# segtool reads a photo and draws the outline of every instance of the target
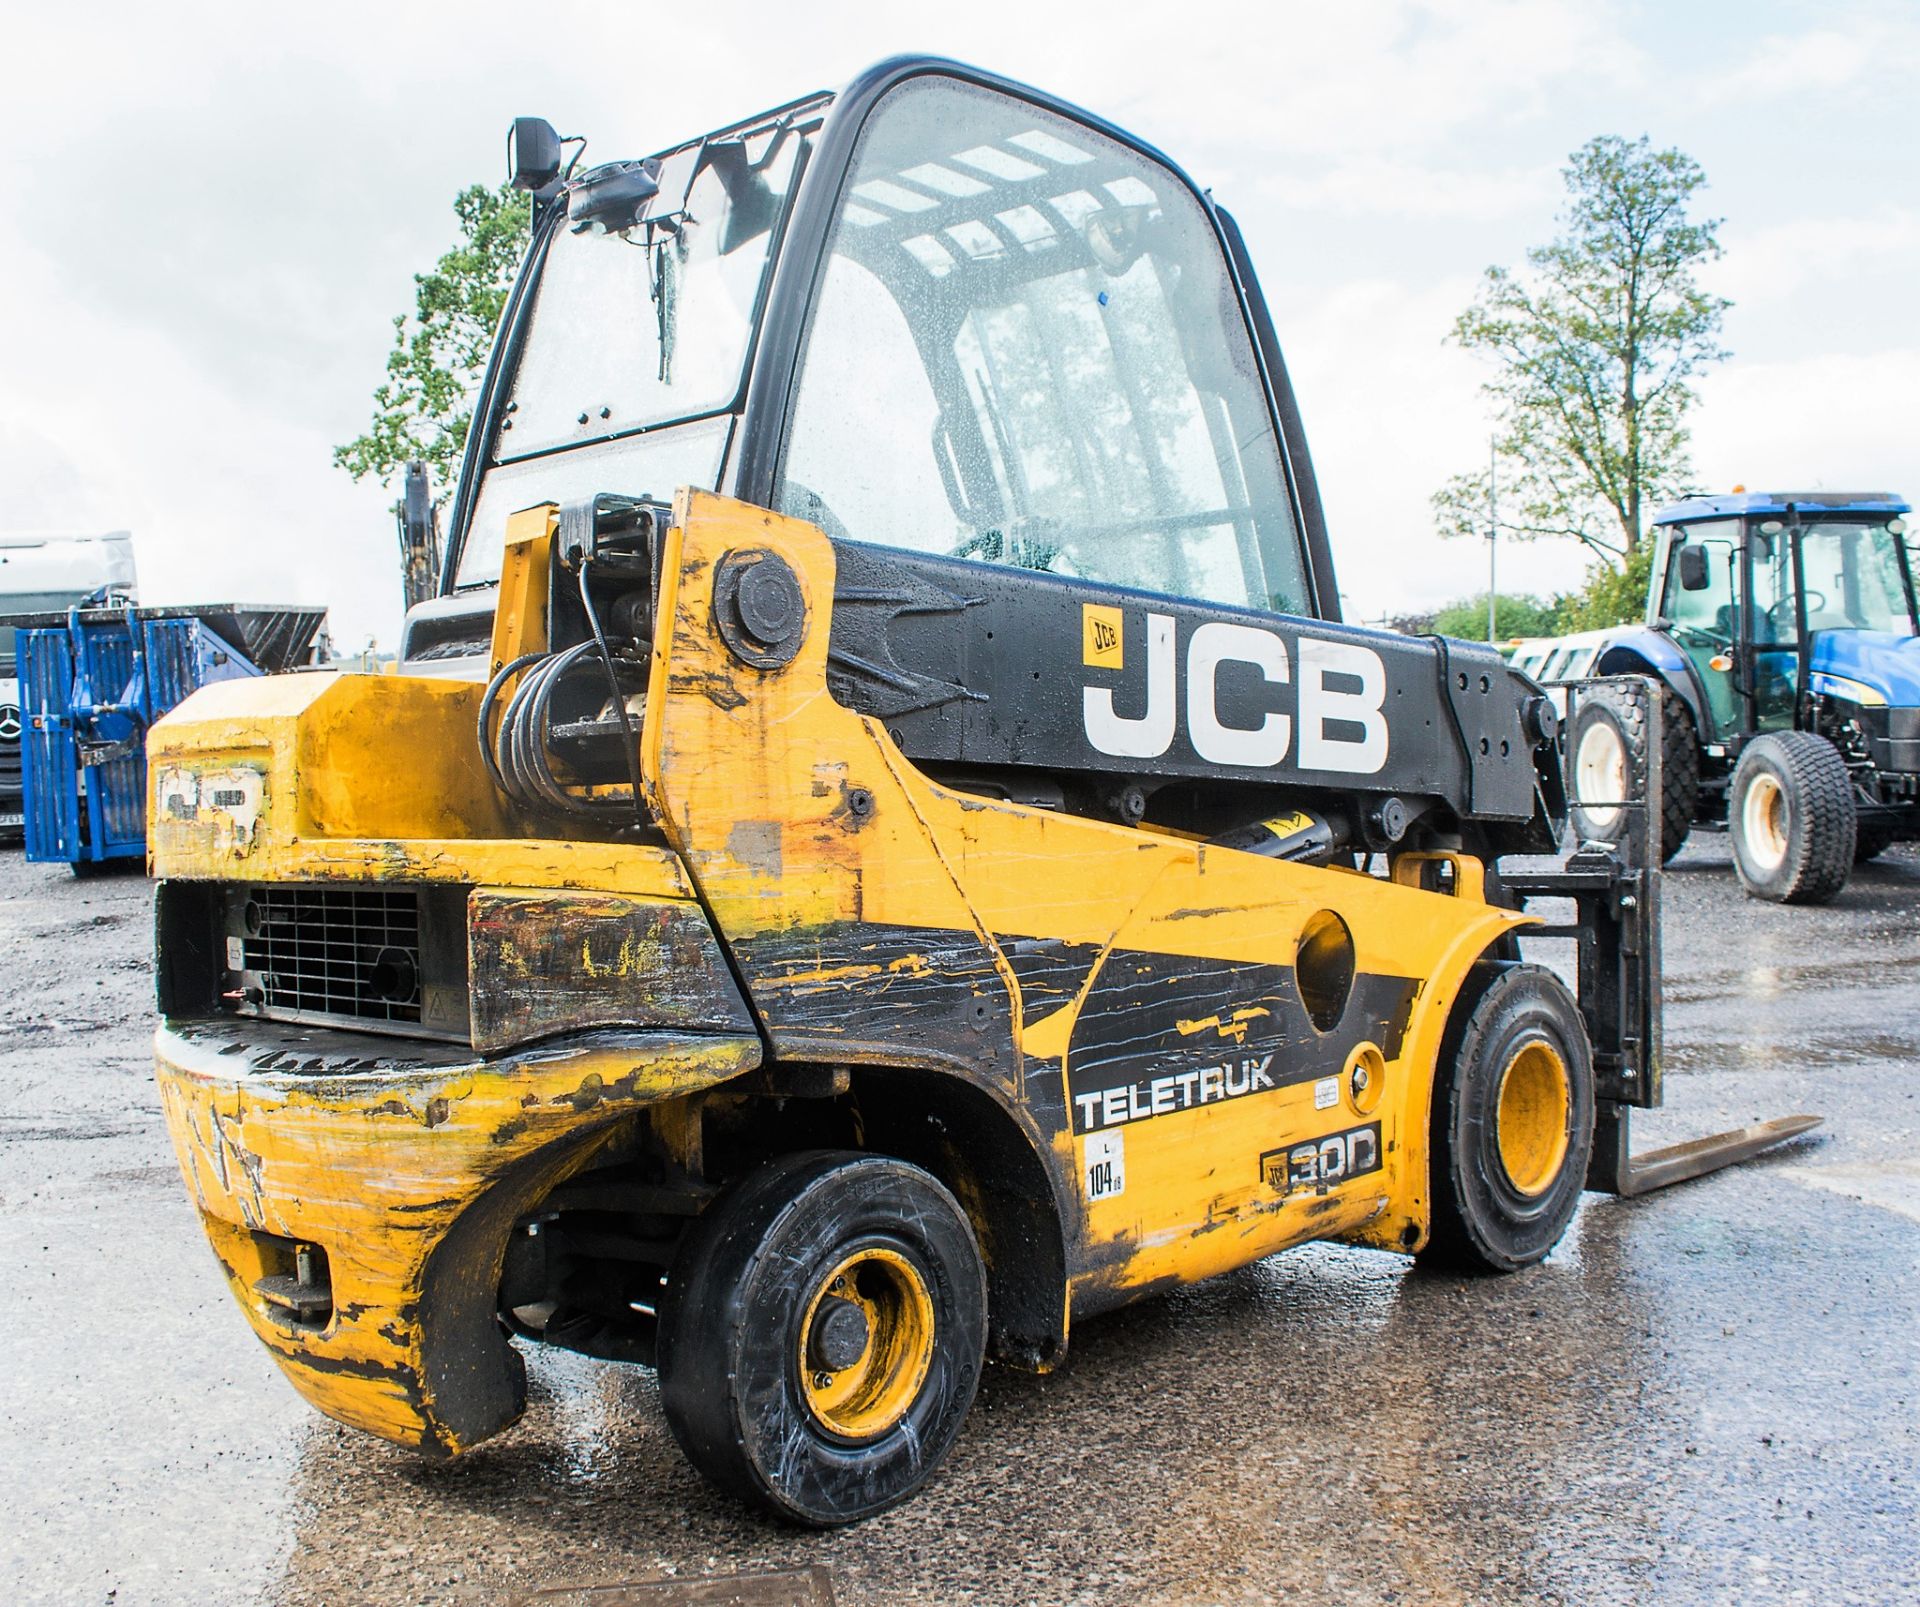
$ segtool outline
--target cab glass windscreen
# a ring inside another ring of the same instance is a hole
[[[780,210],[794,177],[802,136],[785,123],[743,136],[687,146],[661,160],[658,192],[634,225],[610,233],[563,220],[548,247],[509,397],[489,453],[488,482],[498,473],[512,483],[513,507],[526,507],[550,494],[535,462],[552,462],[554,487],[573,487],[587,471],[571,472],[572,455],[732,408],[738,395]],[[459,564],[458,584],[483,583],[498,576],[506,506],[483,482]],[[596,489],[671,497],[678,485],[596,485]],[[639,456],[686,461],[687,449]]]
[[[505,422],[495,449],[499,461],[724,408],[738,388],[773,230],[764,226],[742,241],[722,169],[696,147],[676,152],[663,161],[659,191],[641,222],[621,232],[600,233],[563,223],[548,252]],[[777,199],[785,194],[800,141],[786,137],[754,177]]]
[[[1023,100],[935,75],[907,81],[870,115],[843,198],[810,327],[776,495],[779,508],[837,536],[1259,608],[1298,613],[1306,604],[1302,556],[1275,428],[1239,301],[1213,221],[1178,175],[1113,138]]]

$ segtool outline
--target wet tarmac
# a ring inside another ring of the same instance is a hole
[[[1498,1281],[1434,1276],[1395,1256],[1318,1246],[1076,1328],[1070,1365],[1045,1380],[991,1370],[954,1458],[917,1502],[845,1533],[804,1535],[746,1513],[699,1482],[669,1440],[650,1374],[542,1353],[531,1361],[535,1400],[523,1424],[459,1464],[438,1468],[319,1419],[294,1397],[233,1309],[174,1172],[149,1071],[148,883],[125,877],[85,880],[0,855],[0,1317],[0,1594],[10,1603],[506,1603],[540,1588],[822,1566],[840,1603],[1894,1602],[1920,1596],[1920,855],[1897,849],[1826,909],[1780,910],[1741,897],[1718,838],[1689,848],[1667,881],[1667,1108],[1638,1126],[1643,1147],[1804,1109],[1829,1117],[1822,1135],[1746,1168],[1629,1203],[1593,1197],[1547,1264]]]

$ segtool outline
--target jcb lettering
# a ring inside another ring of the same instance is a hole
[[[1185,686],[1186,731],[1196,756],[1212,764],[1270,769],[1285,763],[1298,731],[1296,762],[1302,768],[1358,774],[1376,774],[1387,764],[1389,735],[1385,714],[1386,672],[1377,652],[1358,644],[1304,636],[1299,643],[1299,676],[1294,715],[1268,709],[1254,726],[1228,725],[1219,714],[1219,679],[1223,664],[1251,666],[1268,685],[1288,685],[1292,679],[1286,643],[1277,633],[1257,626],[1212,620],[1194,628],[1186,647]],[[1083,726],[1090,744],[1113,757],[1155,759],[1169,752],[1176,733],[1180,703],[1176,620],[1167,614],[1146,615],[1145,709],[1138,716],[1117,713],[1112,686],[1083,687]]]
[[[1261,1158],[1261,1174],[1266,1183],[1283,1194],[1305,1191],[1323,1193],[1346,1181],[1381,1169],[1380,1129],[1377,1123],[1265,1153]]]

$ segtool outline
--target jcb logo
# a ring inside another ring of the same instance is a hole
[[[1197,756],[1210,763],[1271,769],[1285,761],[1291,748],[1299,768],[1367,775],[1378,773],[1387,762],[1389,737],[1384,711],[1386,668],[1376,652],[1357,644],[1304,636],[1298,641],[1297,734],[1294,715],[1268,710],[1257,727],[1223,724],[1217,709],[1219,673],[1223,663],[1252,665],[1269,684],[1290,685],[1292,672],[1285,641],[1274,631],[1243,624],[1212,620],[1196,627],[1185,644],[1185,704],[1187,735]],[[1115,757],[1153,759],[1164,755],[1173,743],[1178,717],[1176,621],[1170,615],[1146,615],[1146,707],[1137,718],[1116,714],[1112,687],[1083,687],[1083,725],[1088,740],[1096,750]],[[1122,668],[1120,609],[1086,604],[1083,612],[1084,660],[1090,667]],[[1095,630],[1112,630],[1111,648],[1095,659]]]

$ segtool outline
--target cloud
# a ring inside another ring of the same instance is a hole
[[[1911,284],[1915,261],[1920,259],[1920,207],[1885,203],[1866,213],[1850,216],[1806,216],[1749,227],[1731,224],[1721,233],[1727,254],[1707,275],[1713,289],[1732,298],[1737,308],[1747,311],[1785,301],[1810,288],[1826,289],[1871,275],[1898,275],[1903,284]]]
[[[1693,430],[1693,458],[1698,484],[1720,490],[1741,482],[1754,489],[1893,490],[1912,499],[1920,490],[1915,481],[1920,345],[1907,344],[1859,354],[1830,354],[1783,362],[1750,362],[1721,369],[1700,382],[1701,405]]]
[[[1595,131],[1647,124],[1698,98],[1700,74],[1675,77],[1670,43],[1641,10],[1583,0],[1357,0],[1338,6],[1230,3],[1180,12],[1119,0],[1098,10],[1003,0],[915,15],[852,0],[778,9],[720,0],[691,12],[554,0],[536,15],[502,0],[408,7],[353,0],[306,12],[195,3],[107,4],[10,20],[0,93],[16,126],[56,131],[0,148],[0,475],[9,492],[4,521],[132,525],[150,597],[330,601],[340,639],[395,638],[400,592],[386,492],[352,485],[329,464],[329,448],[364,427],[395,314],[455,231],[448,204],[460,186],[497,175],[507,118],[535,111],[592,136],[595,158],[636,154],[848,75],[876,57],[907,46],[937,49],[1058,91],[1156,140],[1235,208],[1254,248],[1298,384],[1345,583],[1360,614],[1477,590],[1485,552],[1434,540],[1426,500],[1435,485],[1485,456],[1479,368],[1441,340],[1481,269],[1549,236],[1564,152]],[[1799,62],[1839,86],[1916,56],[1897,12],[1826,13],[1814,35],[1766,39],[1723,73],[1711,123],[1716,196],[1749,196],[1725,227],[1738,359],[1702,388],[1697,460],[1717,481],[1774,472],[1917,481],[1912,355],[1879,350],[1912,312],[1898,268],[1914,259],[1912,169],[1850,159],[1894,147],[1907,124],[1883,96],[1781,135],[1765,74]],[[1536,590],[1577,581],[1579,555],[1538,546],[1502,553],[1502,576]]]
[[[1436,605],[1485,590],[1488,554],[1483,542],[1437,538],[1428,498],[1449,476],[1483,465],[1488,452],[1488,417],[1477,390],[1486,374],[1477,360],[1443,342],[1451,321],[1473,294],[1474,282],[1465,275],[1422,285],[1382,278],[1348,284],[1294,309],[1289,364],[1307,426],[1349,618],[1372,619],[1407,607]],[[1579,581],[1586,561],[1570,544],[1508,542],[1498,553],[1501,589],[1553,593]]]
[[[1920,64],[1920,31],[1909,17],[1878,14],[1856,7],[1846,27],[1826,26],[1792,34],[1771,34],[1759,40],[1741,61],[1716,76],[1709,73],[1697,89],[1705,101],[1716,105],[1738,100],[1804,96],[1812,92],[1838,90],[1868,79],[1890,83]]]
[[[1290,166],[1261,176],[1254,193],[1289,207],[1337,216],[1378,215],[1421,220],[1480,221],[1526,214],[1549,215],[1562,194],[1557,166],[1547,164],[1490,171],[1440,167],[1370,155],[1308,174]]]

